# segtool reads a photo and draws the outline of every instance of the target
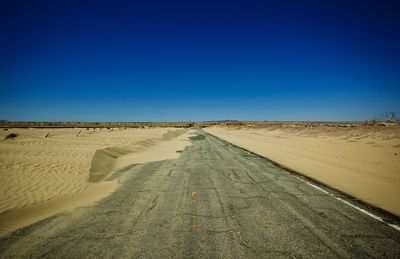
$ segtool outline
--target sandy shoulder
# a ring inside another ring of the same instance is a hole
[[[229,127],[211,127],[204,130],[241,147],[245,148],[285,166],[374,205],[396,214],[400,216],[400,204],[397,199],[400,195],[400,135],[397,128],[383,131],[379,128],[371,129],[353,129],[346,131],[329,128],[314,129],[310,132],[304,129],[266,129]]]

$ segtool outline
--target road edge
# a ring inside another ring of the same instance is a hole
[[[252,151],[237,145],[212,134],[201,129],[204,133],[212,136],[223,142],[227,143],[238,148],[258,157],[265,159],[272,164],[294,175],[295,177],[316,189],[320,190],[320,191],[330,195],[342,202],[379,221],[380,222],[385,224],[398,231],[400,231],[400,217],[395,214],[385,210],[344,192],[340,190],[315,179],[305,175],[284,165],[274,161],[269,158],[256,153]]]

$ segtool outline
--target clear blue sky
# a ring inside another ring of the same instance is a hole
[[[42,1],[3,0],[0,4],[0,119],[48,121],[183,121],[236,119],[241,120],[365,120],[385,111],[400,110],[400,1],[352,1],[348,0],[284,1],[148,1]]]

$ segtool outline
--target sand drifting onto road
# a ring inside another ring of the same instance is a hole
[[[236,145],[252,151],[287,167],[376,206],[382,208],[400,216],[400,125],[370,127],[361,125],[345,128],[338,126],[301,126],[295,125],[275,126],[260,128],[234,126],[226,127],[212,127],[204,129],[209,133],[226,140]]]
[[[0,133],[3,140],[10,132],[18,134],[16,138],[0,141],[0,234],[4,234],[16,229],[30,224],[62,211],[81,206],[87,205],[105,197],[117,188],[117,182],[101,181],[117,169],[133,164],[168,159],[173,159],[179,156],[178,150],[183,150],[188,143],[188,136],[192,133],[186,129],[164,128],[152,128],[148,129],[15,129],[11,129]]]

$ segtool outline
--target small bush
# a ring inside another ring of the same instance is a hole
[[[19,134],[12,133],[8,134],[4,139],[6,140],[7,139],[12,139],[17,137],[18,135]]]

